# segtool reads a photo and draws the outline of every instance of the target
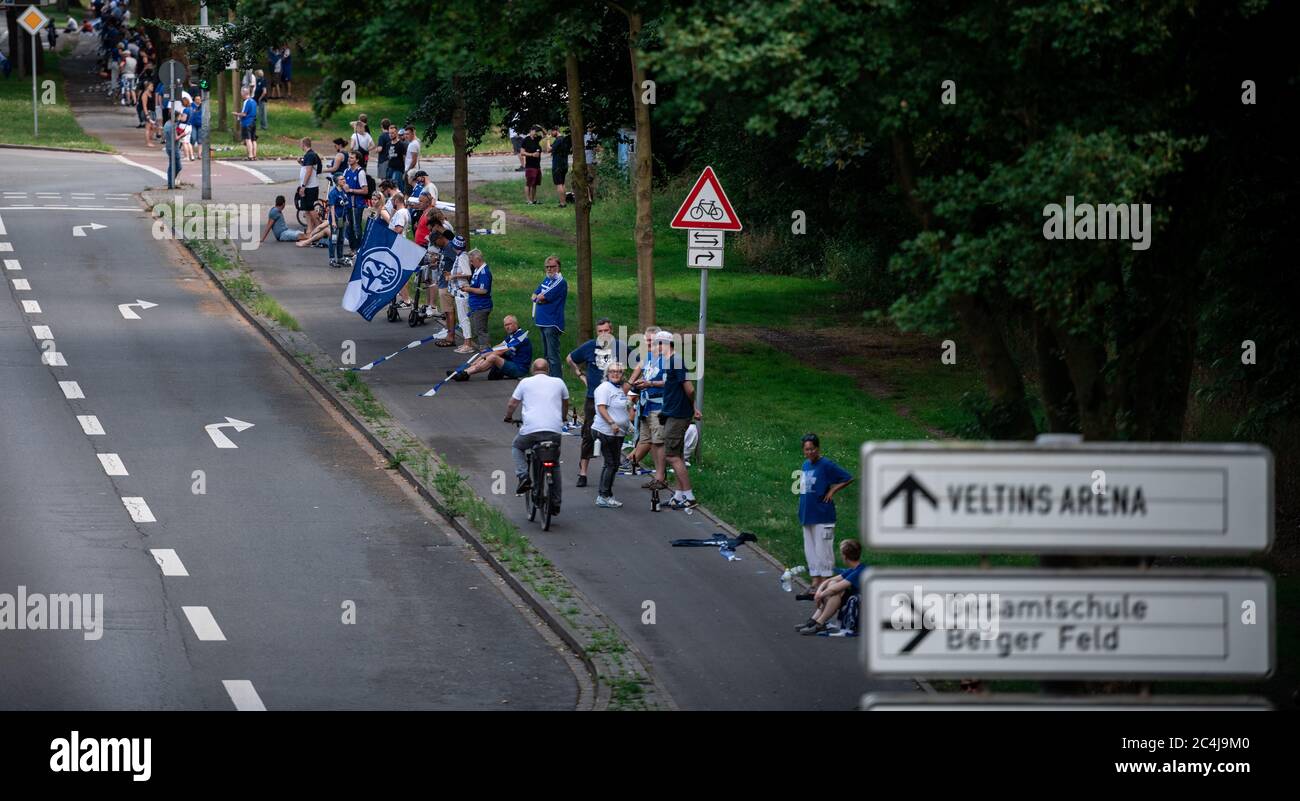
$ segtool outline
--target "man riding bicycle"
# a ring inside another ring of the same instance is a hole
[[[550,366],[546,359],[540,358],[532,361],[532,375],[519,381],[508,404],[505,422],[512,422],[516,410],[522,402],[522,424],[511,448],[518,484],[516,494],[521,495],[531,490],[531,481],[527,471],[526,450],[539,442],[547,440],[562,441],[561,429],[569,407],[569,393],[564,380],[549,375]],[[559,465],[557,461],[552,491],[553,513],[559,511],[562,483]]]

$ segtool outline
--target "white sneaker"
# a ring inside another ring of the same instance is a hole
[[[608,508],[609,504],[607,502],[605,497],[599,495],[596,497],[595,506],[603,508]]]
[[[608,508],[619,508],[623,506],[623,503],[617,500],[613,496],[609,496],[609,497],[605,499],[605,503],[604,505]]]

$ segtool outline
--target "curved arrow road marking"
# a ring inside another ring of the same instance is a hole
[[[73,226],[73,237],[86,237],[87,235],[85,229],[98,230],[106,228],[108,226],[96,223],[90,223],[92,224],[85,225]]]
[[[134,319],[138,320],[142,318],[130,307],[138,307],[142,310],[154,308],[159,305],[138,299],[135,303],[119,304],[118,309],[124,318],[129,320]]]
[[[220,431],[221,428],[232,427],[238,433],[254,426],[254,424],[232,418],[226,417],[226,423],[207,424],[204,428],[205,432],[209,435],[216,447],[226,449],[236,449],[238,446],[226,436],[224,432]]]

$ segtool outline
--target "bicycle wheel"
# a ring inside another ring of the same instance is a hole
[[[701,219],[703,215],[703,210],[698,206],[693,206],[689,211],[690,217],[697,220]]]
[[[542,518],[542,526],[544,531],[549,531],[551,523],[552,508],[551,499],[551,487],[552,475],[549,470],[544,472],[544,478],[542,486],[542,496],[540,499]]]
[[[537,492],[535,485],[524,494],[528,519],[531,523],[536,518],[537,506],[535,502],[535,496]],[[531,476],[533,472],[532,467],[532,461],[530,457],[528,468],[528,474]]]
[[[301,208],[297,208],[296,217],[299,226],[305,229],[308,227],[308,218],[306,213]]]
[[[721,220],[724,215],[723,209],[716,207],[711,207],[709,211],[710,217],[714,220]]]

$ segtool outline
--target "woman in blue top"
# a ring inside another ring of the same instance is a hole
[[[488,333],[488,317],[493,305],[491,297],[492,276],[480,249],[473,249],[467,254],[470,265],[473,270],[470,283],[465,289],[468,294],[468,308],[470,319],[471,334],[468,346],[476,350],[486,346]]]

